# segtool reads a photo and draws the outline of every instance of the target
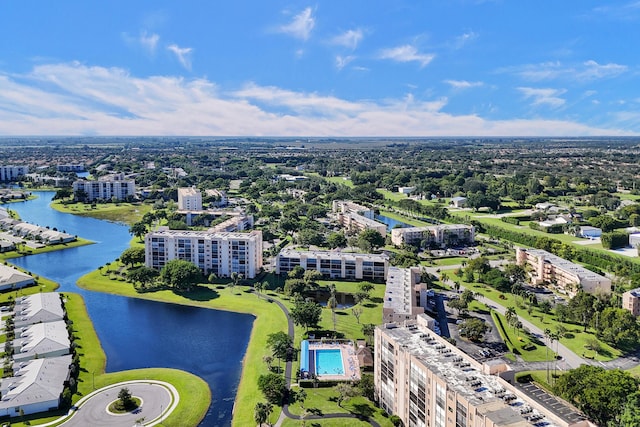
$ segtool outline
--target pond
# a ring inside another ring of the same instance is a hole
[[[54,192],[38,192],[35,200],[11,204],[5,207],[16,211],[24,221],[61,230],[97,242],[94,244],[15,259],[11,262],[34,273],[60,283],[59,291],[81,294],[107,357],[106,372],[151,367],[165,367],[185,370],[201,377],[208,383],[212,393],[212,403],[201,426],[231,426],[233,406],[241,373],[242,362],[247,346],[254,318],[249,315],[149,301],[83,290],[75,285],[78,278],[119,257],[131,239],[126,225],[57,212],[48,206]]]
[[[412,227],[412,225],[405,223],[389,217],[383,215],[377,214],[379,215],[375,215],[375,220],[379,222],[383,223],[387,225],[387,230],[390,231],[394,228],[403,227],[401,228]]]

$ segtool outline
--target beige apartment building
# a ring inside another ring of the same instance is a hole
[[[86,195],[87,201],[102,200],[108,201],[112,199],[123,200],[130,196],[135,196],[136,189],[134,180],[125,179],[124,174],[114,174],[99,178],[98,180],[78,180],[73,183],[73,191],[76,197],[79,191],[83,191]]]
[[[201,191],[194,187],[188,187],[186,188],[178,188],[178,210],[195,211],[202,211],[202,196]]]
[[[475,240],[475,227],[463,224],[442,224],[438,225],[419,227],[395,228],[391,230],[391,240],[394,245],[401,246],[404,244],[413,245],[424,243],[428,246],[448,247],[466,244],[473,244]]]
[[[262,267],[262,232],[257,230],[247,233],[175,230],[171,230],[166,227],[161,227],[156,231],[150,232],[145,237],[145,266],[160,269],[170,260],[179,259],[192,262],[206,274],[213,273],[221,277],[228,277],[233,273],[241,274],[246,278],[254,278],[260,271]]]
[[[389,256],[382,254],[363,254],[334,251],[302,251],[287,249],[283,249],[276,258],[276,274],[284,274],[299,266],[306,270],[310,269],[318,271],[327,277],[332,278],[358,279],[373,281],[382,281],[386,279],[389,266]]]
[[[622,308],[630,311],[636,317],[640,315],[640,288],[637,288],[623,293],[622,300]]]
[[[426,285],[420,283],[420,268],[416,267],[410,268],[389,267],[387,275],[384,299],[383,304],[383,323],[398,322],[415,319],[420,314],[424,314],[427,301],[427,290]]]
[[[596,427],[586,420],[572,421],[561,417],[528,396],[496,374],[507,369],[506,364],[481,364],[426,327],[426,315],[419,315],[416,322],[403,325],[387,324],[375,328],[374,382],[376,395],[383,410],[400,417],[405,427],[530,427],[534,425],[543,425],[547,427]]]
[[[611,280],[572,262],[559,257],[544,250],[536,249],[532,249],[516,248],[516,263],[523,266],[528,265],[530,269],[529,274],[533,285],[548,284],[556,288],[559,292],[564,293],[572,297],[580,290],[593,294],[607,294],[611,293]]]

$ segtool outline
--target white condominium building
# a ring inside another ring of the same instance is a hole
[[[385,293],[383,305],[383,323],[398,322],[415,319],[417,315],[424,313],[427,300],[427,289],[425,284],[420,284],[420,268],[416,267],[411,268],[389,267],[386,282]]]
[[[572,297],[580,290],[593,294],[598,293],[607,294],[611,293],[611,280],[607,278],[589,270],[584,267],[550,253],[544,250],[536,249],[532,249],[516,248],[516,261],[520,266],[528,265],[531,267],[530,274],[531,281],[535,285],[546,283],[557,288],[560,292],[565,293]]]
[[[241,274],[246,278],[254,278],[260,271],[262,267],[262,232],[257,230],[246,233],[201,231],[171,230],[165,227],[161,227],[156,231],[148,233],[145,238],[145,248],[146,252],[145,266],[160,269],[170,260],[179,259],[192,262],[206,274],[213,273],[221,277],[228,277],[233,273]]]
[[[418,227],[396,228],[391,231],[391,240],[394,245],[399,246],[406,244],[412,245],[425,243],[425,246],[436,246],[443,247],[456,246],[462,244],[472,244],[475,239],[475,227],[463,224],[441,224],[439,225]]]
[[[87,201],[102,200],[109,200],[115,197],[118,200],[123,200],[130,196],[135,196],[135,180],[125,180],[123,174],[106,176],[98,180],[78,180],[73,183],[73,188],[74,194],[78,197],[78,191],[85,191]]]
[[[527,427],[542,425],[549,427],[591,427],[594,425],[580,417],[568,418],[555,413],[547,406],[539,403],[499,376],[495,375],[508,369],[504,362],[480,364],[427,327],[428,316],[418,315],[415,322],[399,324],[386,324],[375,328],[374,384],[376,396],[383,410],[390,414],[398,415],[406,427]]]
[[[302,251],[283,249],[276,259],[276,274],[288,273],[298,265],[306,270],[310,269],[318,271],[327,277],[334,278],[359,279],[373,281],[382,281],[386,279],[389,266],[389,259],[387,255],[349,253],[333,251]]]
[[[178,210],[197,211],[202,210],[202,195],[200,191],[196,188],[192,187],[186,188],[178,188]]]
[[[5,166],[0,166],[0,181],[4,182],[7,181],[13,181],[20,177],[29,173],[29,166],[19,166],[7,165]]]

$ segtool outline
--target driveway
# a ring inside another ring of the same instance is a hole
[[[179,400],[178,392],[169,384],[157,381],[135,381],[133,382],[121,383],[109,386],[92,393],[77,404],[68,421],[59,425],[66,427],[132,427],[142,418],[145,426],[151,426],[161,423],[175,408]],[[126,387],[131,392],[132,396],[140,398],[142,402],[142,406],[132,413],[116,414],[108,411],[109,404],[118,399],[119,390]]]

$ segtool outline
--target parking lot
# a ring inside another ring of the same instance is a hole
[[[556,414],[561,418],[571,424],[585,419],[583,415],[582,415],[562,401],[544,391],[533,383],[525,383],[521,384],[516,382],[515,385],[536,401]]]

